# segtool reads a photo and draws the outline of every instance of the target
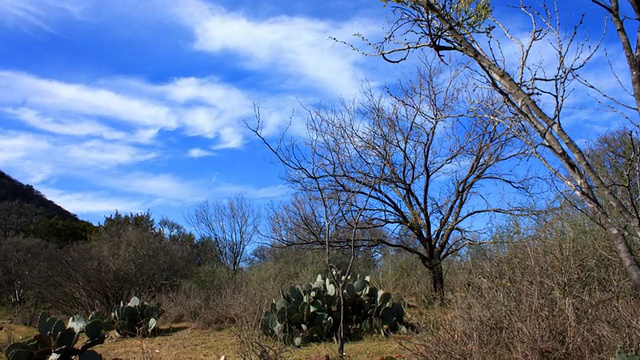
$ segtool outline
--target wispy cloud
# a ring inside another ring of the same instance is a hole
[[[75,18],[80,18],[83,8],[83,3],[71,0],[22,0],[18,1],[12,0],[0,0],[0,25],[15,27],[27,31],[34,29],[55,33],[56,32],[51,23],[60,17],[64,17],[71,16]]]
[[[204,200],[220,200],[227,199],[237,194],[242,194],[250,200],[261,201],[273,199],[280,199],[289,195],[290,190],[284,186],[277,186],[257,187],[252,185],[222,184],[215,186],[206,183],[184,180],[169,174],[153,174],[139,172],[105,179],[104,184],[110,189],[117,189],[119,195],[114,195],[114,190],[85,192],[68,192],[44,186],[40,189],[47,197],[75,213],[109,214],[117,210],[132,212],[146,211],[151,208],[168,205],[188,208]]]
[[[262,187],[258,187],[249,185],[229,184],[220,184],[213,187],[208,198],[215,200],[227,199],[237,194],[243,194],[247,199],[254,200],[258,200],[281,199],[290,195],[291,189],[285,186],[281,185]]]
[[[18,175],[32,183],[45,185],[61,204],[73,211],[81,213],[120,209],[139,209],[144,205],[189,204],[206,198],[208,194],[228,194],[230,189],[212,190],[198,181],[188,181],[172,174],[133,170],[134,166],[166,160],[167,143],[173,136],[210,140],[208,148],[193,148],[182,153],[174,151],[170,153],[195,159],[213,155],[217,150],[243,147],[249,135],[243,120],[253,116],[253,104],[243,91],[209,78],[178,78],[164,84],[154,84],[135,79],[120,78],[106,79],[97,84],[78,84],[36,77],[28,74],[4,71],[0,73],[0,83],[7,91],[0,93],[0,113],[5,115],[0,132],[0,167],[17,169]],[[89,193],[86,198],[55,190],[51,185],[53,179],[70,176],[78,178],[113,192],[123,193],[117,199],[99,204],[94,202],[103,200],[101,193]],[[231,192],[252,191],[255,197],[269,196],[258,190],[238,188]]]
[[[71,192],[62,191],[54,188],[41,187],[40,190],[47,198],[59,204],[63,204],[66,209],[73,213],[80,214],[110,214],[117,210],[128,212],[142,212],[147,210],[148,208],[144,202],[127,197],[115,197],[112,193],[103,191],[89,192],[79,192],[75,191]]]
[[[176,128],[177,120],[171,110],[162,104],[142,98],[138,98],[95,86],[90,86],[40,78],[28,74],[4,71],[0,73],[0,87],[6,90],[0,94],[0,103],[17,104],[56,112],[86,116],[106,117],[112,120],[132,125],[147,126],[170,129]]]
[[[25,107],[18,108],[4,108],[3,111],[21,121],[32,128],[55,134],[74,136],[101,136],[107,139],[122,139],[126,137],[125,133],[104,125],[96,121],[80,119],[55,118],[43,116],[39,111]]]
[[[36,171],[44,164],[56,170],[52,174],[69,174],[81,175],[89,171],[101,171],[102,169],[135,164],[158,157],[158,152],[141,147],[118,142],[111,142],[98,139],[92,139],[80,141],[68,141],[64,138],[14,131],[4,131],[0,128],[0,166],[10,166],[22,168],[25,174]]]
[[[133,3],[125,0],[103,2],[91,0],[0,0],[0,37],[16,31],[32,50],[42,45],[43,61],[31,58],[28,66],[21,66],[19,55],[0,64],[0,168],[41,188],[48,197],[77,213],[109,213],[116,209],[127,211],[144,211],[154,206],[185,206],[205,198],[223,199],[238,193],[257,200],[288,196],[288,188],[275,185],[279,180],[255,175],[253,151],[229,151],[255,145],[245,123],[254,123],[254,105],[259,106],[265,136],[277,135],[287,125],[290,133],[303,133],[306,114],[300,106],[336,99],[340,94],[349,97],[359,90],[366,73],[363,58],[330,38],[350,39],[352,34],[378,28],[374,22],[350,19],[348,13],[334,19],[298,15],[290,8],[290,15],[273,16],[254,11],[253,3],[217,2],[206,0],[151,0]],[[192,166],[210,166],[218,172],[217,161],[232,166],[236,183],[210,183],[207,171],[193,171]],[[90,52],[76,52],[82,47],[102,46],[99,56]],[[281,13],[276,3],[264,3],[270,14]],[[24,32],[57,34],[53,36],[22,36]],[[134,47],[146,49],[131,55],[122,50]],[[243,183],[242,171],[252,172],[251,179]],[[83,68],[64,68],[67,60]],[[163,31],[161,42],[156,36],[157,31]],[[219,4],[233,4],[233,8],[223,8]],[[309,10],[308,5],[300,3],[299,8]],[[158,56],[171,53],[171,59]],[[93,43],[98,35],[100,44]]]
[[[147,195],[159,201],[186,203],[196,202],[207,197],[203,190],[207,184],[203,181],[195,181],[182,179],[176,175],[168,174],[157,174],[138,171],[121,174],[113,174],[107,178],[101,179],[96,179],[95,181],[113,189],[134,194]]]
[[[48,152],[51,148],[50,142],[41,137],[32,134],[15,131],[4,131],[0,128],[0,164],[6,164],[12,162],[19,162],[24,160],[29,157],[34,153],[43,153]]]
[[[192,158],[199,158],[213,156],[215,155],[215,152],[207,150],[200,148],[192,148],[188,150],[188,156]]]
[[[252,103],[244,92],[229,85],[219,83],[212,79],[180,78],[169,83],[156,85],[131,79],[106,79],[100,84],[85,85],[40,78],[29,74],[0,71],[0,85],[4,90],[0,95],[0,106],[4,112],[34,128],[59,135],[87,136],[145,142],[150,140],[160,131],[178,131],[190,136],[199,136],[216,140],[215,148],[234,148],[243,146],[245,133],[243,119],[253,114]],[[126,91],[122,91],[124,81],[130,85]]]
[[[358,64],[362,60],[361,56],[342,44],[336,44],[330,37],[348,39],[356,32],[366,32],[375,28],[363,29],[363,23],[349,22],[344,23],[301,17],[281,16],[264,19],[254,19],[237,12],[231,12],[221,7],[198,0],[184,0],[176,8],[176,12],[185,25],[191,28],[194,33],[195,39],[193,46],[198,50],[215,54],[225,53],[238,55],[246,67],[268,71],[273,74],[280,74],[285,84],[310,87],[339,95],[349,95],[358,90],[364,74]]]

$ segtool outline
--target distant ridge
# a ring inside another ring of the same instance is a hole
[[[77,216],[63,208],[54,202],[48,199],[40,192],[30,185],[24,184],[0,170],[0,203],[7,202],[19,202],[32,205],[46,215],[55,217],[65,221],[76,222],[80,222]]]

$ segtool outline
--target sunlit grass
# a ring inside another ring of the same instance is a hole
[[[102,355],[104,360],[120,359],[129,360],[218,359],[224,355],[228,359],[238,359],[238,342],[232,330],[228,329],[220,331],[216,330],[200,329],[190,324],[174,324],[162,326],[161,335],[148,338],[120,338],[111,333],[104,344],[98,346],[94,349]],[[347,343],[345,347],[345,353],[349,359],[377,359],[406,354],[397,342],[400,337],[389,337],[373,336],[360,341]],[[9,323],[5,310],[0,309],[0,349],[2,353],[0,359],[6,359],[3,352],[9,344],[32,337],[37,332],[34,328]],[[306,359],[328,355],[334,360],[337,356],[337,345],[331,342],[318,344],[313,344],[300,348],[287,348],[282,357],[288,359]]]
[[[228,359],[237,359],[238,355],[236,338],[231,330],[220,331],[195,329],[185,324],[175,325],[173,330],[160,336],[140,339],[136,338],[122,339],[111,338],[103,345],[96,349],[102,354],[105,359],[112,359],[116,358],[137,360],[202,359],[218,359],[224,355]],[[345,352],[349,359],[376,359],[405,354],[398,343],[397,338],[371,337],[361,341],[346,343]],[[289,359],[308,359],[314,356],[329,355],[333,360],[337,356],[337,344],[331,343],[312,344],[301,348],[288,348],[282,358]]]
[[[4,354],[5,349],[11,344],[15,342],[22,341],[33,336],[36,332],[36,329],[26,326],[14,324],[9,321],[7,311],[5,308],[0,307],[0,359],[4,360],[6,358]]]

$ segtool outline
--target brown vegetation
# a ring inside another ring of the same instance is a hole
[[[603,232],[579,216],[565,212],[534,222],[536,232],[527,235],[517,222],[505,229],[504,237],[512,238],[500,249],[477,249],[458,265],[450,268],[456,281],[455,294],[444,308],[432,308],[423,314],[419,322],[421,336],[404,344],[409,351],[420,358],[463,359],[480,359],[503,358],[532,359],[558,358],[567,359],[608,358],[620,347],[637,351],[640,339],[637,322],[638,299]]]
[[[636,351],[640,339],[637,314],[638,300],[605,235],[578,211],[564,208],[532,221],[514,220],[501,226],[492,236],[495,244],[472,248],[446,263],[445,269],[450,279],[448,290],[452,296],[445,305],[433,305],[427,271],[412,257],[400,254],[384,253],[372,278],[381,286],[402,297],[409,315],[407,319],[415,326],[416,333],[408,336],[374,337],[346,344],[347,359],[367,359],[401,355],[405,358],[468,359],[518,358],[541,359],[553,357],[566,359],[605,358],[613,355],[618,348]],[[324,268],[322,254],[287,249],[269,251],[269,260],[251,266],[232,278],[229,273],[217,268],[201,268],[178,288],[163,295],[165,313],[161,336],[141,340],[111,338],[97,350],[108,359],[199,359],[217,357],[252,359],[308,359],[314,356],[337,356],[335,344],[329,343],[308,346],[301,349],[289,348],[262,336],[259,330],[260,315],[267,303],[276,297],[279,288],[306,281]],[[25,334],[25,328],[4,322],[2,333],[2,346]]]
[[[400,250],[359,248],[352,273],[369,273],[375,286],[393,293],[405,306],[411,334],[386,337],[373,336],[345,345],[346,359],[420,358],[431,359],[560,358],[564,359],[609,358],[620,348],[638,352],[640,341],[638,309],[640,301],[604,230],[589,219],[585,210],[572,204],[571,199],[559,198],[542,216],[504,218],[504,223],[496,223],[480,244],[468,247],[443,263],[448,299],[443,303],[435,302],[428,269],[422,266],[418,258]],[[18,237],[0,238],[0,292],[6,311],[0,317],[0,348],[32,334],[34,330],[17,324],[32,324],[40,310],[45,309],[61,315],[84,314],[96,308],[110,311],[110,307],[134,294],[150,301],[159,300],[164,308],[160,336],[143,339],[121,339],[114,336],[97,349],[107,359],[199,359],[225,356],[229,359],[308,359],[315,356],[337,358],[338,351],[335,342],[315,344],[296,349],[265,337],[259,330],[263,312],[272,300],[278,298],[280,289],[306,282],[327,271],[326,250],[312,247],[258,247],[252,261],[235,270],[207,260],[203,249],[194,244],[194,239],[173,223],[171,231],[160,231],[149,214],[125,215],[116,214],[98,228],[90,241],[59,247],[38,239]],[[348,257],[338,249],[330,249],[330,261],[338,266]]]

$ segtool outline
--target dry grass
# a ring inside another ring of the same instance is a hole
[[[105,343],[94,349],[106,360],[120,359],[125,360],[183,360],[218,359],[224,355],[228,359],[235,359],[244,358],[239,355],[238,340],[236,334],[230,329],[222,331],[203,329],[185,323],[165,327],[160,336],[148,338],[117,338],[112,333]],[[396,338],[371,337],[362,341],[346,344],[345,351],[348,359],[376,359],[408,354],[399,345]],[[314,344],[299,349],[293,348],[286,348],[280,355],[280,359],[308,359],[318,356],[329,355],[331,359],[336,358],[336,345],[332,343]],[[35,329],[29,327],[10,324],[3,320],[0,324],[3,328],[0,332],[0,347],[3,351],[10,343],[30,337],[35,333]],[[0,359],[6,359],[2,353]]]
[[[102,355],[104,359],[150,360],[183,359],[217,359],[225,354],[229,358],[235,358],[235,340],[230,331],[198,330],[186,324],[179,324],[163,329],[161,336],[146,338],[118,338],[111,335],[104,344],[95,349]]]
[[[243,358],[239,355],[237,339],[233,331],[229,330],[220,331],[199,329],[183,324],[174,327],[171,332],[157,337],[141,339],[117,339],[111,338],[96,349],[106,359],[147,360],[167,360],[182,359],[186,360],[217,359],[224,355],[228,359],[234,359]],[[375,359],[408,354],[401,347],[395,338],[372,337],[363,341],[348,343],[344,349],[348,359]],[[336,345],[332,343],[325,343],[321,344],[313,344],[299,349],[293,348],[284,349],[279,358],[296,360],[309,359],[319,355],[329,355],[332,360],[337,356]]]
[[[459,263],[450,280],[453,290],[446,305],[423,313],[420,323],[423,335],[404,344],[416,358],[437,359],[601,359],[611,357],[618,348],[637,351],[640,343],[640,302],[606,237],[596,230],[571,233],[564,222],[557,226],[541,227],[537,233],[547,232],[544,237],[534,237],[510,243],[505,249]]]
[[[3,360],[5,359],[4,350],[11,344],[31,337],[37,332],[34,328],[12,323],[5,319],[7,319],[6,313],[0,309],[0,359]]]

